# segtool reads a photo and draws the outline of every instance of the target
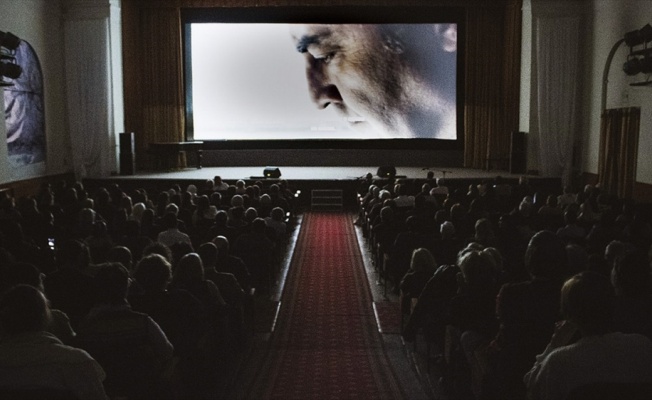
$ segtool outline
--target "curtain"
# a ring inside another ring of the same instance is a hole
[[[76,179],[80,180],[88,176],[109,176],[111,169],[110,138],[108,110],[109,96],[109,81],[107,40],[109,27],[107,19],[92,19],[67,21],[65,25],[66,59],[70,61],[66,66],[66,78],[67,101],[72,152],[72,162]]]
[[[641,110],[637,107],[630,108],[608,109],[602,112],[601,121],[599,167],[599,180],[602,189],[608,193],[624,198],[631,198],[633,193],[635,183],[637,155]]]
[[[465,138],[464,165],[471,168],[491,168],[490,160],[499,160],[503,162],[498,167],[506,168],[509,157],[510,136],[512,131],[518,130],[520,73],[521,23],[521,1],[511,1],[504,7],[469,7],[467,11],[466,28],[467,32],[465,56],[464,114]]]
[[[536,20],[536,56],[537,60],[536,83],[536,108],[538,117],[537,136],[538,134],[539,170],[545,176],[561,176],[564,185],[570,184],[572,176],[572,162],[573,148],[577,126],[577,109],[579,90],[580,17],[541,17]]]
[[[148,144],[154,142],[176,142],[184,140],[184,128],[185,124],[181,46],[180,8],[136,8],[132,9],[129,2],[125,2],[123,10],[124,59],[125,67],[125,119],[126,131],[134,131],[137,154],[144,155]],[[147,159],[137,157],[137,165],[141,168],[147,165]],[[185,166],[185,159],[180,159],[177,166]]]

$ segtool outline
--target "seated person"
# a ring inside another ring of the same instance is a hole
[[[424,248],[420,248],[413,251],[409,270],[402,279],[400,286],[402,296],[406,298],[418,298],[429,279],[433,276],[437,268],[437,264],[430,251]]]
[[[41,292],[44,292],[43,284],[42,280],[44,276],[35,265],[25,263],[8,263],[3,272],[3,277],[6,284],[10,288],[16,285],[26,284],[36,288]],[[70,344],[73,340],[75,333],[72,328],[68,316],[63,312],[56,309],[50,308],[50,318],[47,326],[46,331],[54,335],[65,344]]]
[[[230,273],[234,275],[242,289],[246,292],[250,292],[252,288],[252,278],[246,265],[241,258],[229,254],[230,250],[229,240],[224,236],[216,236],[211,242],[216,245],[218,252],[218,257],[214,268],[219,272]]]
[[[127,299],[129,284],[128,270],[118,263],[105,263],[96,276],[97,300],[95,305],[80,325],[77,332],[77,344],[98,360],[107,373],[105,388],[109,395],[132,396],[144,395],[159,386],[162,373],[168,368],[172,357],[173,347],[159,326],[146,314],[132,311]]]
[[[205,279],[203,263],[200,257],[197,253],[189,253],[181,257],[173,273],[172,280],[170,284],[170,289],[184,290],[188,291],[200,301],[208,312],[210,320],[218,321],[224,310],[225,302],[217,286],[212,281]]]
[[[650,277],[650,262],[648,256],[641,252],[631,252],[621,257],[616,258],[611,275],[612,284],[615,290],[614,320],[615,330],[625,333],[637,333],[645,335],[652,340],[652,297]]]
[[[175,355],[183,359],[199,351],[201,342],[206,334],[206,311],[202,303],[195,297],[185,290],[168,290],[168,286],[171,280],[171,265],[165,257],[159,254],[150,254],[140,260],[134,272],[133,277],[142,289],[141,293],[129,293],[129,301],[134,310],[148,314],[161,327],[173,345]]]
[[[641,334],[626,334],[611,331],[613,290],[607,278],[596,273],[588,271],[574,276],[566,281],[561,291],[561,307],[564,320],[557,323],[555,331],[545,351],[537,357],[533,367],[525,376],[524,380],[530,398],[534,400],[555,399],[565,399],[573,389],[590,383],[611,382],[652,383],[652,342]],[[581,335],[581,339],[573,344],[569,344],[578,331]]]
[[[94,299],[94,281],[90,273],[90,254],[86,245],[82,242],[75,240],[66,240],[56,249],[57,269],[48,275],[44,280],[45,293],[54,308],[61,310],[69,316],[73,329],[84,318],[92,306]]]
[[[102,368],[86,351],[64,345],[53,335],[45,331],[51,318],[47,300],[39,290],[29,285],[17,285],[8,291],[0,300],[0,388],[0,396],[7,393],[6,389],[21,388],[29,389],[42,388],[69,392],[70,396],[81,400],[92,399],[103,400],[107,399],[102,382],[106,376]]]
[[[553,232],[541,231],[532,237],[527,248],[524,263],[530,275],[530,280],[516,283],[512,282],[502,285],[496,300],[496,313],[499,324],[499,329],[488,350],[487,371],[482,390],[486,398],[524,398],[525,392],[522,377],[529,370],[537,355],[543,351],[555,327],[555,322],[559,320],[559,295],[567,262],[567,255],[563,243]]]

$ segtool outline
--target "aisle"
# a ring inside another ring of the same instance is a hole
[[[405,397],[390,364],[375,320],[371,296],[355,232],[349,215],[337,213],[306,213],[304,217],[281,302],[281,310],[275,331],[270,340],[268,351],[261,361],[247,399],[351,399],[355,398],[400,399]]]

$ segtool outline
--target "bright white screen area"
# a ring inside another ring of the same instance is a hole
[[[364,122],[364,117],[342,116],[333,105],[320,110],[311,97],[306,72],[306,55],[297,51],[296,44],[291,35],[292,25],[285,24],[215,23],[192,23],[190,27],[189,53],[191,64],[192,104],[189,115],[192,120],[194,140],[267,140],[318,139],[374,139],[407,137],[378,129],[373,124]],[[446,123],[453,129],[446,134],[440,135],[425,133],[422,138],[456,139],[455,111]],[[455,67],[449,79],[455,80]]]

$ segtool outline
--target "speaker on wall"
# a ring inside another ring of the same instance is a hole
[[[126,133],[119,133],[119,150],[120,154],[119,157],[120,175],[133,175],[135,172],[135,141],[133,132]]]
[[[526,173],[526,162],[527,156],[526,147],[526,132],[521,132],[516,131],[511,134],[510,156],[509,163],[509,172],[513,174],[522,174]]]
[[[279,168],[275,167],[267,167],[264,169],[263,176],[266,178],[278,178],[281,176],[281,172]]]

